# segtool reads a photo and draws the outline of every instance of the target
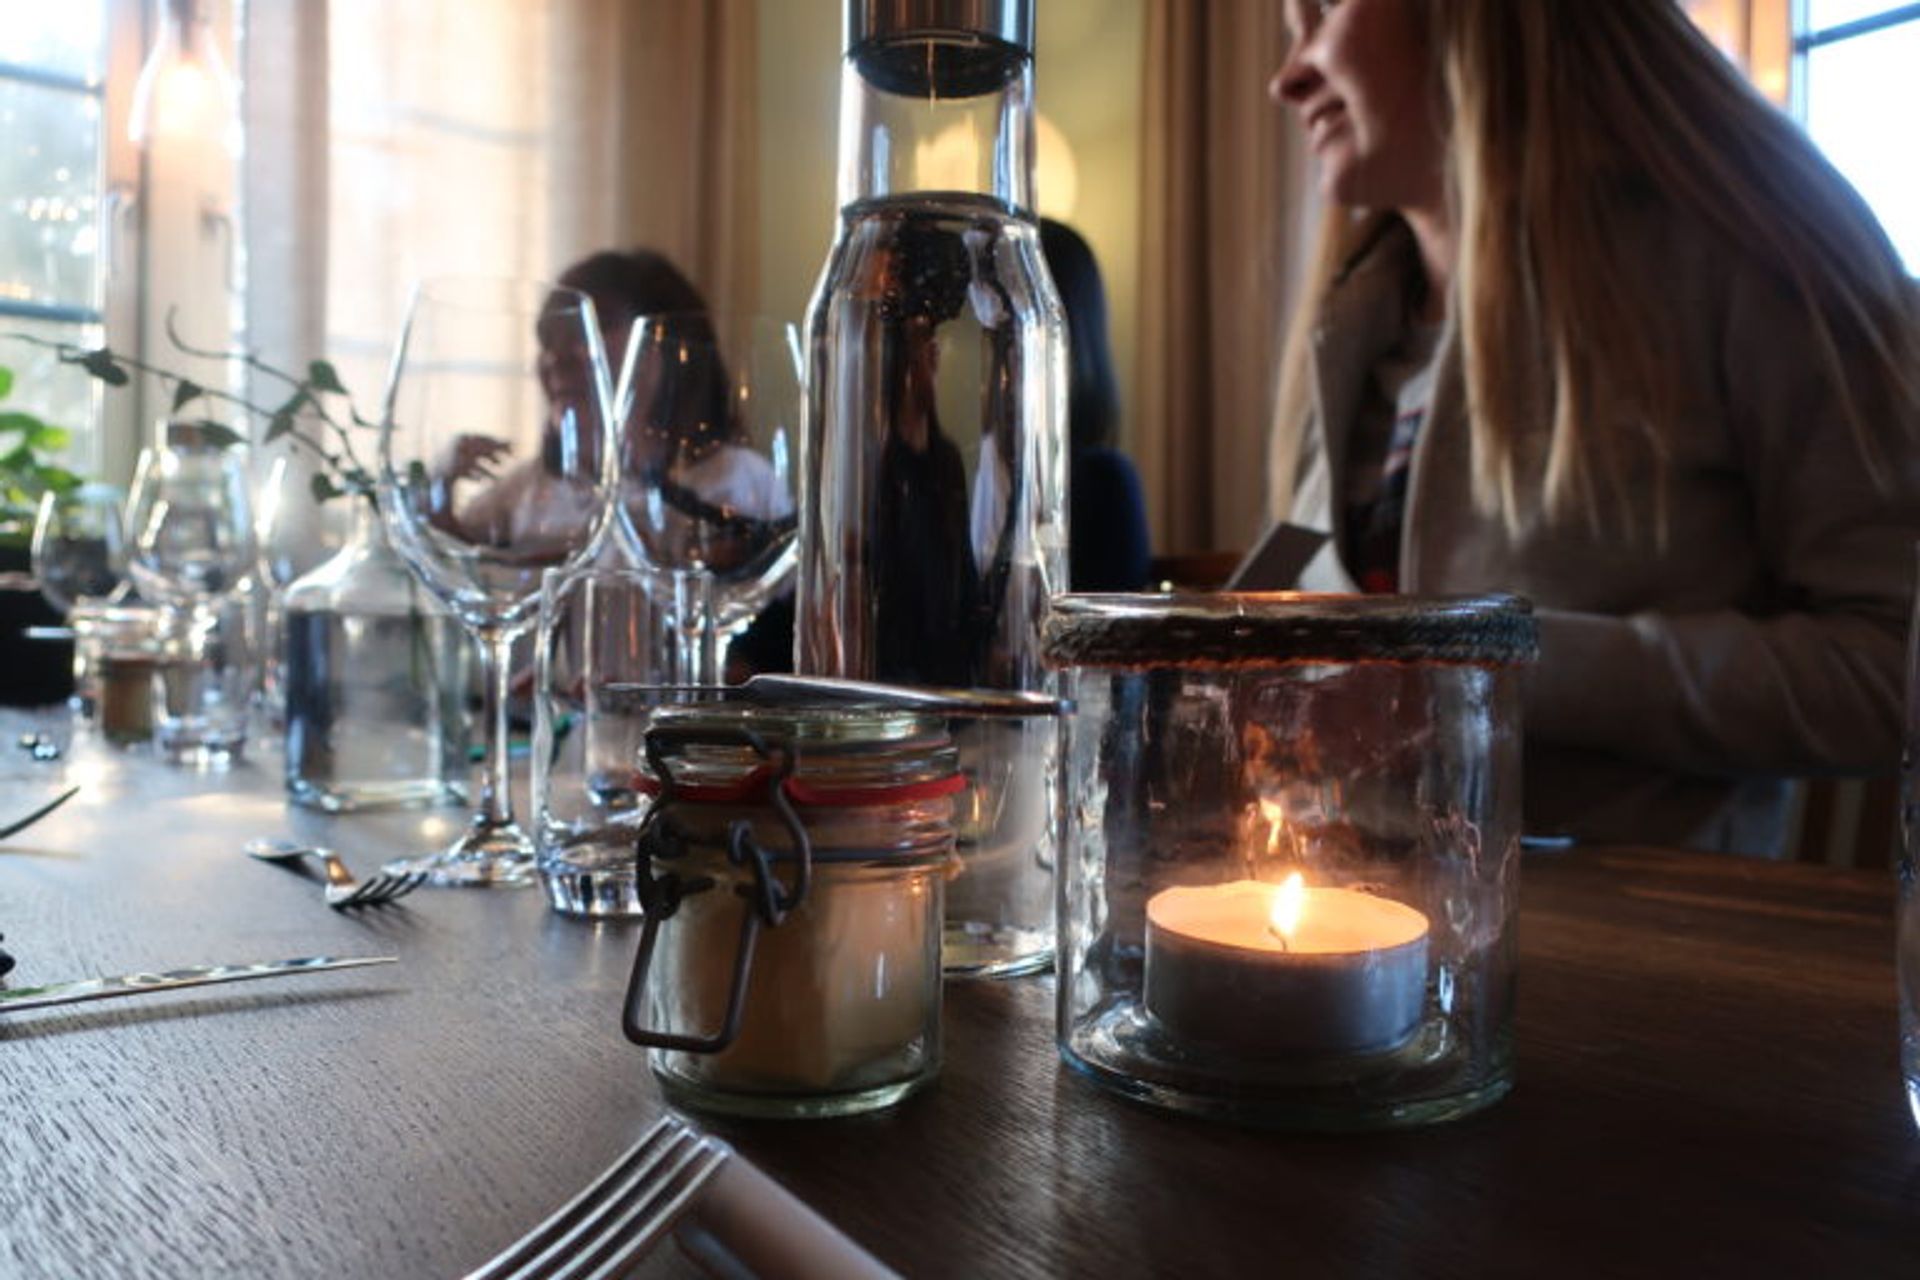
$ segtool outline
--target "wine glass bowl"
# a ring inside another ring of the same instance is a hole
[[[121,493],[110,485],[88,483],[63,493],[50,491],[41,496],[30,543],[30,566],[43,597],[57,612],[68,614],[78,601],[107,599],[122,585],[126,574],[126,551]]]
[[[143,451],[136,468],[127,514],[130,577],[142,596],[151,601],[189,607],[203,606],[234,591],[255,567],[255,541],[245,449],[199,425],[171,424],[165,430],[165,442]]]
[[[785,584],[795,567],[797,443],[801,408],[801,345],[796,326],[759,316],[677,313],[641,316],[630,330],[615,397],[621,432],[622,499],[618,511],[630,554],[671,582],[676,631],[684,638],[678,678],[687,683],[717,683],[719,643],[744,629]]]
[[[440,884],[532,883],[534,844],[514,820],[507,794],[506,707],[511,642],[535,621],[542,571],[577,566],[602,542],[618,477],[609,409],[612,395],[602,334],[590,299],[579,291],[532,280],[442,277],[417,285],[394,356],[382,419],[379,499],[390,538],[415,575],[480,642],[486,669],[488,747],[482,762],[478,810],[467,830],[450,848],[423,860],[389,865],[424,871]]]

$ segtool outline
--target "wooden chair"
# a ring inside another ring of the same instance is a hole
[[[1862,779],[1809,779],[1800,784],[1787,847],[1796,860],[1836,866],[1878,869],[1891,868],[1901,837],[1898,809],[1900,784],[1897,775]]]
[[[1207,551],[1153,557],[1150,563],[1149,590],[1214,590],[1219,589],[1239,563],[1244,553],[1235,551]]]

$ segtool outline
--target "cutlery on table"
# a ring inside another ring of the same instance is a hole
[[[667,1232],[674,1231],[684,1252],[713,1275],[768,1280],[898,1280],[897,1275],[718,1139],[699,1133],[674,1117],[663,1117],[627,1152],[573,1199],[471,1275],[466,1280],[558,1280],[562,1277],[622,1275]]]
[[[5,839],[24,830],[61,807],[81,789],[76,784],[47,803],[5,826],[0,826],[0,839]]]
[[[357,879],[334,852],[322,847],[301,845],[291,841],[257,837],[245,843],[245,852],[256,859],[288,865],[310,858],[322,862],[326,877],[324,896],[327,905],[336,909],[347,909],[390,902],[411,892],[427,880],[425,872],[398,874],[378,873],[364,881]]]
[[[391,963],[398,959],[392,956],[338,958],[319,956],[243,965],[195,967],[158,972],[141,972],[15,989],[0,989],[0,1014],[59,1005],[223,983]]]

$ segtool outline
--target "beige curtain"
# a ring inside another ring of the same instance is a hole
[[[245,15],[247,329],[249,342],[284,363],[324,353],[334,359],[364,408],[372,408],[414,279],[440,273],[551,275],[591,250],[648,244],[677,260],[718,306],[751,308],[757,283],[755,0],[250,0]]]
[[[1792,51],[1792,0],[1682,0],[1682,6],[1693,20],[1736,64],[1744,69],[1760,91],[1784,108],[1789,98]]]
[[[665,252],[683,267],[716,307],[737,311],[755,309],[758,284],[757,0],[577,0],[566,6],[556,34],[555,65],[568,69],[556,85],[556,119],[573,122],[557,153],[554,177],[559,189],[580,194],[557,204],[556,240],[568,260],[599,248],[644,244]]]
[[[1155,546],[1163,554],[1246,548],[1265,523],[1268,441],[1281,331],[1297,285],[1312,213],[1303,161],[1289,122],[1266,96],[1266,85],[1284,53],[1284,32],[1278,0],[1152,0],[1147,12],[1139,349],[1132,402],[1139,407],[1135,450],[1148,492]]]

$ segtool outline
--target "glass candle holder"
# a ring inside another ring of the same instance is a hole
[[[74,607],[69,620],[75,635],[73,705],[82,719],[95,725],[102,738],[117,746],[147,743],[153,735],[156,681],[162,669],[166,627],[163,611],[148,605],[118,605],[85,600]]]
[[[710,703],[660,708],[646,730],[642,787],[655,793],[638,841],[638,890],[646,920],[627,998],[625,1034],[650,1050],[651,1065],[671,1100],[688,1107],[742,1115],[797,1117],[842,1115],[890,1106],[934,1078],[939,1062],[942,915],[945,881],[955,862],[954,799],[967,786],[943,718],[868,706],[746,706]]]
[[[1105,1086],[1177,1110],[1281,1127],[1359,1130],[1448,1120],[1492,1103],[1510,1088],[1520,797],[1520,668],[1533,658],[1537,631],[1528,605],[1514,598],[1436,599],[1291,595],[1061,596],[1048,623],[1047,652],[1077,710],[1065,727],[1067,816],[1060,907],[1058,1038],[1065,1061]]]

